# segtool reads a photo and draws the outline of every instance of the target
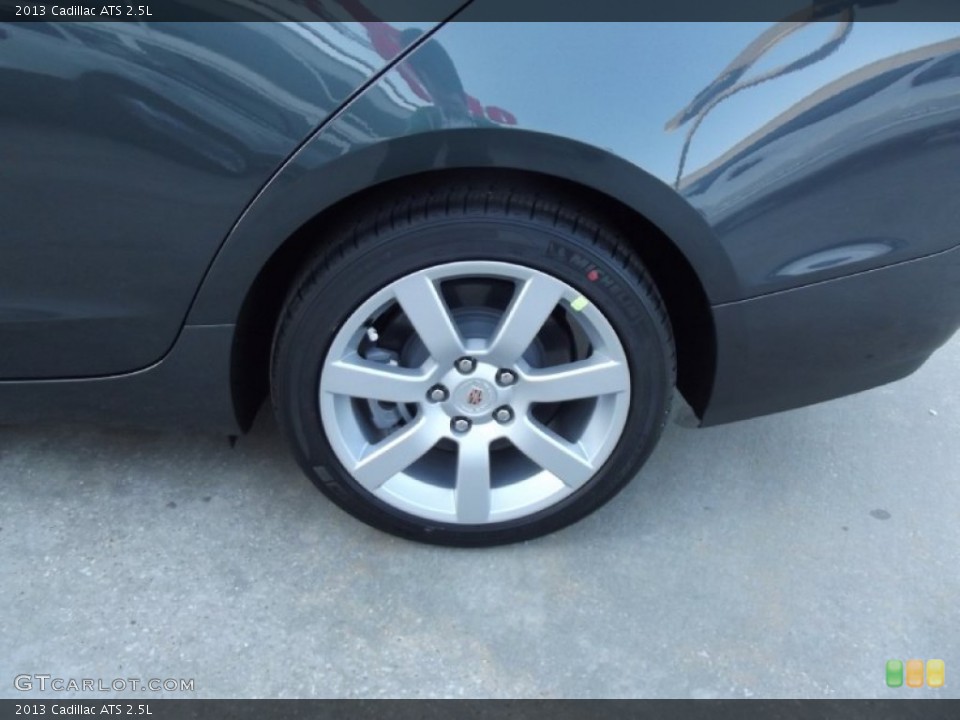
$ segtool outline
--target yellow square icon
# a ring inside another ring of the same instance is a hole
[[[923,686],[924,682],[924,664],[922,660],[915,659],[909,660],[906,664],[906,686],[913,688],[919,688]]]
[[[943,660],[929,660],[926,667],[927,683],[930,688],[940,688],[944,686],[945,682],[945,664]]]

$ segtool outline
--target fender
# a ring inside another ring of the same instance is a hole
[[[731,264],[701,216],[674,189],[645,171],[601,149],[574,140],[515,128],[479,128],[440,130],[392,138],[337,157],[345,118],[341,116],[304,146],[258,196],[227,239],[208,272],[188,317],[187,325],[210,325],[236,322],[241,305],[260,270],[289,237],[309,221],[346,198],[378,184],[427,172],[469,168],[496,168],[537,173],[581,184],[616,200],[645,217],[675,243],[702,280],[706,294],[711,301],[734,293],[735,280]]]

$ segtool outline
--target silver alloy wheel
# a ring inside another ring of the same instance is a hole
[[[472,261],[438,265],[409,274],[382,288],[355,310],[334,337],[319,377],[319,408],[324,431],[335,454],[352,478],[381,501],[420,518],[458,524],[496,523],[528,516],[560,501],[590,481],[620,442],[630,404],[630,374],[625,351],[611,324],[577,289],[541,271],[508,262]],[[390,334],[399,336],[403,347],[382,348]],[[498,301],[490,299],[505,287],[507,294]]]

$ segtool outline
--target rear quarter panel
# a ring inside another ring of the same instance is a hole
[[[471,23],[482,15],[483,1],[471,6],[364,93],[311,139],[272,181],[227,242],[195,304],[189,322],[230,321],[258,269],[288,234],[337,200],[375,184],[416,173],[452,167],[512,167],[563,176],[610,194],[650,218],[676,242],[697,270],[712,304],[733,302],[925,256],[957,245],[960,206],[954,199],[960,167],[960,23],[880,23],[871,9],[806,25],[757,53],[755,46],[777,23]]]

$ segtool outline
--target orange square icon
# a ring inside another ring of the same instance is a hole
[[[924,664],[922,660],[909,660],[906,664],[906,686],[913,688],[919,688],[923,686],[924,682]]]
[[[929,660],[926,667],[927,683],[930,688],[942,688],[945,683],[945,664],[943,660]]]

